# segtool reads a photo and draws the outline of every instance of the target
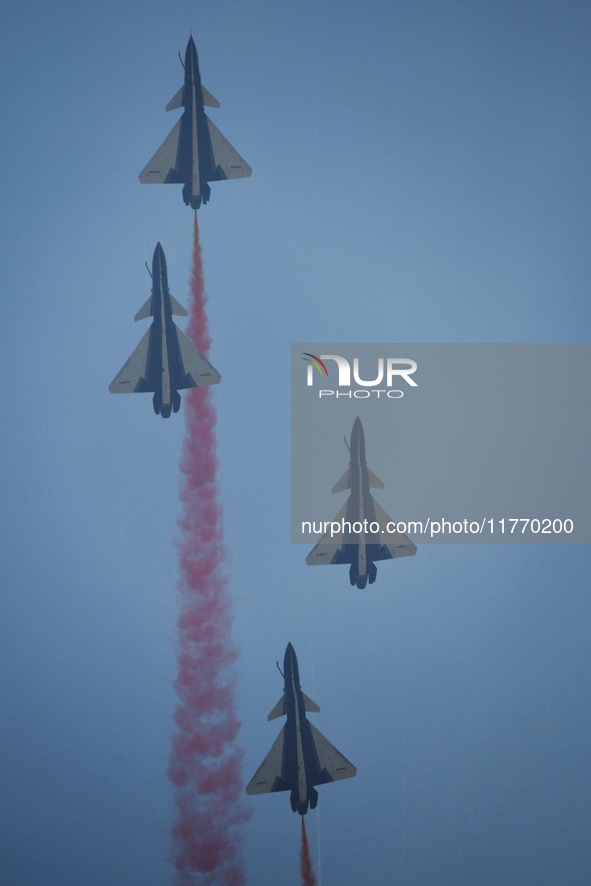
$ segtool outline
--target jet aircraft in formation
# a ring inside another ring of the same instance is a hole
[[[417,548],[404,533],[386,531],[387,524],[394,522],[371,495],[370,488],[384,488],[384,484],[366,464],[365,439],[361,421],[357,417],[352,428],[350,450],[350,466],[332,490],[333,494],[350,488],[351,494],[333,521],[340,523],[341,529],[332,536],[330,530],[320,540],[306,558],[307,565],[350,564],[350,583],[362,589],[375,581],[377,572],[375,561],[415,555]],[[379,532],[368,531],[372,523],[379,524]]]
[[[141,183],[178,183],[183,185],[183,201],[196,210],[210,199],[209,182],[250,176],[252,170],[205,114],[204,107],[219,107],[217,100],[202,86],[195,43],[190,36],[185,55],[183,84],[165,110],[183,109],[182,115],[163,144],[139,175]],[[180,389],[219,383],[221,376],[173,322],[172,314],[186,316],[187,312],[169,293],[165,255],[159,242],[152,257],[152,293],[135,317],[135,321],[153,316],[153,322],[130,357],[108,388],[113,393],[153,392],[154,411],[166,418],[180,409]],[[357,769],[307,719],[306,714],[321,709],[301,691],[297,658],[290,642],[284,656],[284,694],[269,715],[268,721],[285,714],[286,722],[267,756],[245,789],[249,795],[289,790],[292,810],[303,816],[317,805],[319,795],[314,786],[356,776]],[[350,563],[350,581],[360,589],[375,581],[377,570],[374,561],[416,554],[416,546],[403,533],[389,533],[384,543],[381,536],[390,519],[369,492],[370,487],[383,488],[383,484],[366,465],[363,427],[358,417],[352,429],[349,468],[333,488],[332,493],[350,489],[351,494],[336,518],[343,525],[379,523],[380,532],[343,530],[333,537],[326,533],[305,560],[310,565]]]
[[[267,756],[247,786],[246,791],[249,795],[290,790],[291,809],[303,816],[307,813],[309,807],[315,809],[319,796],[314,786],[356,776],[357,769],[307,720],[306,712],[319,712],[319,707],[301,691],[298,664],[293,646],[288,642],[284,658],[284,694],[267,717],[268,721],[286,714],[287,719],[285,724]]]
[[[180,409],[180,389],[220,383],[221,376],[172,320],[172,314],[187,316],[187,312],[169,292],[168,286],[166,260],[162,246],[158,243],[154,252],[152,266],[152,291],[148,299],[135,316],[135,321],[153,316],[153,322],[130,357],[108,388],[113,393],[154,392],[153,404],[154,412],[166,418]]]
[[[201,83],[197,52],[191,35],[186,48],[184,67],[184,83],[166,107],[166,111],[184,108],[184,112],[165,141],[139,175],[140,183],[183,183],[183,202],[196,210],[208,202],[210,195],[209,182],[251,176],[252,169],[230,144],[204,112],[204,106],[219,107],[219,103]]]

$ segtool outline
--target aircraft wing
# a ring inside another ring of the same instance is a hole
[[[178,153],[182,116],[177,122],[169,135],[153,157],[139,175],[140,183],[181,183],[185,180],[177,173],[178,159]]]
[[[350,467],[333,487],[331,491],[333,494],[350,488]],[[384,484],[370,468],[367,468],[369,487],[384,489]]]
[[[166,106],[165,110],[167,111],[179,109],[184,106],[184,83]]]
[[[289,788],[282,779],[283,757],[283,752],[285,732],[285,725],[275,741],[270,751],[257,771],[249,783],[246,787],[246,791],[248,795],[288,790]]]
[[[202,85],[202,93],[203,101],[205,106],[210,107],[219,108],[220,104],[218,100]]]
[[[350,469],[348,468],[340,479],[333,487],[331,491],[333,494],[350,488]]]
[[[207,116],[206,117],[212,152],[214,172],[207,177],[207,181],[213,181],[247,177],[251,175],[252,169],[237,152]]]
[[[177,386],[179,390],[194,387],[216,384],[221,381],[221,376],[199,351],[186,335],[175,325],[175,328],[182,362],[181,377],[180,382]]]
[[[304,701],[304,708],[306,712],[320,712],[320,707],[304,693],[302,691],[302,697]]]
[[[268,715],[267,720],[269,721],[278,717],[286,715],[285,702],[285,695],[282,696],[274,707]]]
[[[388,533],[384,531],[384,535],[380,536],[386,540],[379,548],[377,553],[372,553],[372,559],[379,560],[404,557],[416,554],[417,549],[413,542],[402,532]],[[375,517],[382,530],[385,530],[386,524],[395,522],[374,499]]]
[[[357,771],[356,767],[339,752],[322,734],[312,723],[309,723],[318,758],[320,770],[320,780],[312,782],[315,784],[327,783],[333,781],[352,777],[356,775]]]
[[[110,393],[123,393],[155,391],[154,385],[149,383],[149,346],[152,326],[146,332],[137,347],[113,381],[109,386]]]
[[[329,530],[315,546],[306,558],[307,565],[319,565],[338,564],[348,562],[341,557],[341,548],[343,544],[343,533],[342,531],[332,536]],[[342,522],[346,517],[348,502],[345,503],[334,519],[335,522],[340,522],[342,527]]]
[[[183,108],[185,104],[185,86],[183,84],[173,98],[170,100],[165,109],[167,111]],[[210,107],[219,108],[221,103],[202,85],[202,96],[204,105]]]

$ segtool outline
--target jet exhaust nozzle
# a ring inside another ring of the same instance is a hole
[[[355,563],[352,563],[350,567],[349,574],[350,582],[351,586],[357,586],[358,589],[363,589],[366,587],[368,578],[368,573],[359,574]],[[372,562],[369,571],[369,579],[370,583],[374,582],[377,571],[378,570]],[[373,578],[371,577],[373,572]]]
[[[158,392],[154,394],[153,401],[153,406],[155,414],[159,414],[164,418],[169,418],[173,410],[173,404],[169,402],[164,405]],[[177,395],[179,398],[179,408],[180,406],[180,396],[177,391]],[[174,411],[178,411],[178,406]]]
[[[292,811],[297,813],[302,816],[306,814],[309,807],[314,808],[317,803],[318,795],[316,791],[312,789],[315,795],[314,802],[312,802],[312,798],[299,802],[298,799],[296,790],[291,790],[290,799]]]

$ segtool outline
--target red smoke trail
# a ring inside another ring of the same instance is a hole
[[[169,777],[176,787],[177,820],[172,832],[175,843],[173,861],[178,872],[177,883],[186,886],[199,883],[204,886],[241,886],[245,883],[240,826],[250,817],[243,801],[241,770],[242,751],[237,744],[239,725],[234,694],[234,664],[238,655],[231,641],[231,603],[224,561],[221,509],[217,484],[216,417],[210,387],[190,389],[184,396],[186,431],[181,466],[183,481],[180,497],[182,501],[179,586],[181,609],[178,622],[180,647],[176,688],[178,698],[175,713],[176,733],[173,737]],[[206,357],[210,348],[197,217],[195,213],[190,316],[187,334]]]
[[[316,880],[312,868],[312,864],[309,852],[309,848],[308,844],[304,818],[302,815],[301,820],[301,847],[300,860],[301,870],[302,886],[315,886]]]

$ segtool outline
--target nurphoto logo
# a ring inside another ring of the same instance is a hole
[[[411,376],[417,371],[417,361],[407,358],[381,357],[377,359],[377,365],[374,378],[361,378],[359,358],[353,357],[351,370],[351,361],[337,354],[324,354],[317,356],[303,351],[303,358],[307,365],[307,387],[314,387],[315,369],[322,379],[329,377],[329,371],[324,361],[333,361],[337,368],[337,388],[350,388],[350,390],[318,389],[319,398],[331,396],[364,399],[384,394],[387,398],[398,399],[404,396],[404,391],[393,387],[394,382],[403,381],[411,387],[418,387],[417,383]],[[354,383],[361,387],[351,390],[351,371]],[[384,383],[386,387],[378,387]]]

